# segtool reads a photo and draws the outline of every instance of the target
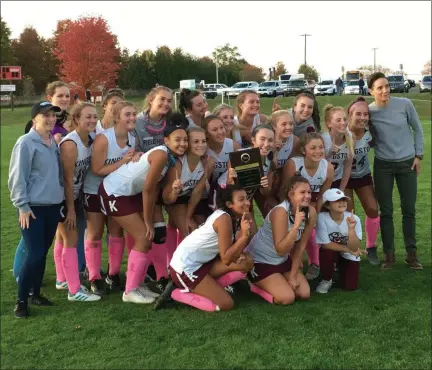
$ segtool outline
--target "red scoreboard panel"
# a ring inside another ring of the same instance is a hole
[[[21,66],[1,66],[1,80],[21,80]]]

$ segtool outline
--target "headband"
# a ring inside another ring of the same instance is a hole
[[[367,108],[368,110],[368,105],[366,101],[358,101],[354,103],[349,109],[348,114],[350,115],[355,108],[361,105],[365,105]]]

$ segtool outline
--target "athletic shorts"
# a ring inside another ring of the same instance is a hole
[[[273,274],[279,273],[282,274],[290,271],[292,264],[291,258],[288,258],[286,261],[278,265],[275,265],[263,263],[258,263],[254,262],[254,268],[248,272],[247,276],[251,283],[255,283],[260,281],[264,279]]]
[[[63,224],[66,219],[68,210],[66,202],[66,200],[65,200],[61,203],[60,210],[60,217],[59,222]],[[79,209],[82,205],[81,201],[80,203],[80,198],[78,198],[74,200],[74,205],[75,213],[78,214]]]
[[[191,274],[187,274],[184,272],[180,274],[178,273],[170,266],[170,275],[172,280],[178,288],[184,290],[191,291],[196,288],[200,282],[204,279],[205,276],[209,274],[210,270],[216,259],[216,257],[210,261],[205,263],[198,269]]]
[[[85,193],[83,199],[84,197],[84,208],[86,212],[97,213],[102,213],[99,195],[97,194],[91,194]]]
[[[356,189],[368,186],[372,186],[374,185],[371,173],[368,174],[360,178],[350,178],[349,180],[346,188],[349,189]]]
[[[106,216],[117,217],[125,216],[137,213],[143,213],[142,192],[132,196],[123,196],[115,197],[114,195],[108,196],[106,192],[102,183],[99,188],[100,204],[102,211]]]

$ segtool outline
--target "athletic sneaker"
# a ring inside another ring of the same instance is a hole
[[[117,275],[107,275],[105,279],[105,283],[107,284],[109,292],[110,291],[116,291],[121,292],[119,291],[124,291],[124,287],[121,282],[119,274],[115,274]]]
[[[142,283],[138,288],[142,294],[155,298],[159,297],[161,295],[158,293],[154,292],[148,288],[145,284]]]
[[[68,299],[69,301],[90,302],[97,301],[101,299],[101,296],[94,294],[91,293],[87,288],[82,285],[81,284],[80,290],[76,293],[74,294],[68,293]]]
[[[150,304],[154,302],[155,298],[150,296],[147,294],[143,293],[140,289],[141,288],[136,288],[128,293],[124,292],[122,298],[123,302],[128,302],[142,304]]]
[[[155,310],[162,308],[163,304],[170,300],[171,298],[171,294],[176,288],[176,287],[172,281],[173,280],[169,280],[165,288],[165,289],[157,299],[154,307]]]
[[[56,281],[56,289],[59,290],[68,290],[68,285],[66,281],[62,282],[60,282]]]
[[[229,294],[234,295],[235,291],[234,287],[231,285],[229,285],[224,288]]]
[[[320,271],[320,267],[319,266],[315,264],[311,264],[309,267],[307,272],[305,276],[307,280],[312,280],[316,279],[319,275]]]
[[[316,292],[323,294],[329,293],[328,292],[332,285],[332,280],[328,281],[326,280],[322,280],[319,284],[316,289]]]
[[[375,247],[370,247],[372,248],[367,248],[367,257],[370,264],[375,265],[380,265],[380,261],[377,255],[377,248]]]
[[[16,318],[27,318],[29,315],[28,307],[28,303],[24,301],[20,301],[18,300],[15,307],[14,312]]]
[[[96,280],[90,281],[90,289],[92,293],[99,296],[103,296],[105,293],[105,289],[104,282],[102,279],[98,279]]]

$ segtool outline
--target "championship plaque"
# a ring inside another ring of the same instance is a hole
[[[258,148],[248,148],[237,151],[229,153],[230,162],[232,168],[234,168],[237,174],[237,180],[239,184],[247,190],[258,189],[260,186],[261,178],[263,177],[263,173],[261,157],[260,152]]]

